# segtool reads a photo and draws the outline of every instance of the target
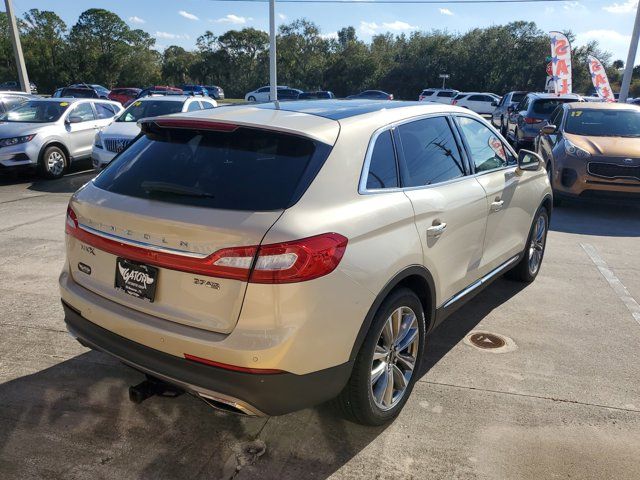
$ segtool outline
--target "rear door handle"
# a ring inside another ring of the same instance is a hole
[[[495,200],[491,205],[491,210],[495,212],[497,212],[501,210],[503,206],[504,202],[503,200]]]
[[[447,224],[445,223],[439,223],[441,224],[431,226],[431,227],[427,228],[427,237],[430,238],[436,238],[440,236],[445,231]]]

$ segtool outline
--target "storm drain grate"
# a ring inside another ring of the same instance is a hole
[[[502,347],[506,344],[505,340],[503,338],[491,333],[477,333],[470,335],[469,340],[475,346],[479,348],[486,349],[494,349]]]

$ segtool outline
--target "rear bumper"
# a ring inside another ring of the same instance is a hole
[[[65,322],[70,333],[81,343],[90,348],[104,352],[141,371],[175,385],[198,396],[227,404],[249,415],[281,415],[322,403],[338,395],[346,383],[351,373],[352,366],[350,362],[323,370],[303,375],[289,373],[273,374],[256,374],[237,372],[198,363],[153,349],[118,335],[95,324],[83,317],[81,313],[64,302]]]

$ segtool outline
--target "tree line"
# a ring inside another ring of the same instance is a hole
[[[307,90],[316,89],[331,90],[338,96],[345,96],[366,89],[382,89],[401,99],[415,99],[422,89],[440,85],[439,73],[449,73],[448,85],[461,90],[503,93],[512,90],[542,91],[546,80],[545,66],[550,50],[548,34],[531,22],[518,21],[502,25],[474,29],[460,34],[440,30],[394,35],[388,33],[374,36],[369,44],[358,38],[354,27],[350,26],[340,29],[335,37],[324,37],[315,23],[304,18],[280,26],[277,38],[279,83]],[[102,9],[87,9],[70,28],[55,12],[31,9],[18,20],[21,39],[30,80],[36,83],[41,93],[50,93],[56,88],[77,82],[98,83],[108,87],[190,83],[222,85],[228,98],[241,97],[248,91],[268,83],[269,39],[266,32],[252,28],[228,31],[219,35],[207,30],[197,38],[195,50],[187,50],[174,44],[161,52],[156,49],[155,38],[141,29],[133,29],[115,13]],[[573,88],[575,93],[586,93],[592,85],[587,66],[587,55],[592,54],[599,58],[607,69],[614,91],[620,86],[622,61],[611,62],[611,56],[594,41],[573,49]],[[17,79],[6,14],[0,14],[0,81]],[[640,78],[632,83],[631,96],[640,95]],[[565,32],[571,41],[576,37],[570,32]]]

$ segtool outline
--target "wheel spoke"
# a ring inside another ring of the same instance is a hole
[[[407,371],[411,371],[415,368],[415,364],[416,360],[413,356],[406,354],[399,354],[397,357],[397,363]]]
[[[407,388],[408,380],[398,366],[394,365],[393,368],[393,379],[395,388],[399,391],[402,392]]]
[[[404,336],[397,345],[398,353],[403,351],[412,344],[417,337],[418,333],[417,324],[414,328],[409,328]]]
[[[377,382],[373,386],[373,395],[375,399],[379,405],[384,405],[384,397],[389,381],[389,376],[387,367],[385,363],[385,368],[383,369],[379,378]]]
[[[392,406],[393,401],[394,379],[394,375],[388,372],[386,376],[387,378],[387,382],[385,390],[384,389],[383,404],[388,407]]]
[[[387,355],[389,350],[379,345],[376,345],[375,350],[373,356],[373,361],[380,360],[384,359]]]
[[[386,321],[382,331],[382,338],[385,348],[389,349],[393,344],[393,337],[394,339],[392,321],[391,317]]]
[[[412,328],[417,321],[416,316],[412,313],[408,313],[403,316],[398,336],[396,337],[394,345],[397,346],[404,342],[405,337],[409,334]]]
[[[393,344],[395,344],[397,340],[400,333],[402,322],[402,308],[398,308],[392,313],[391,317],[393,332]]]
[[[372,369],[371,374],[371,384],[375,386],[377,384],[376,383],[387,370],[387,363],[385,362],[379,362],[381,363],[375,367],[377,368]]]

